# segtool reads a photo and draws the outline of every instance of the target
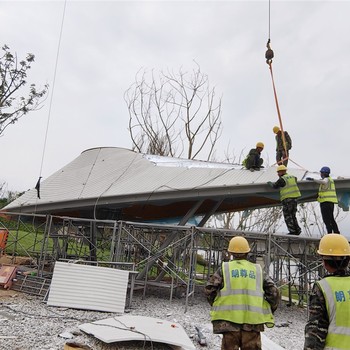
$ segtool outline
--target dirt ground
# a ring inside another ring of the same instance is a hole
[[[33,259],[29,257],[27,257],[17,256],[13,257],[9,255],[1,255],[0,258],[0,266],[3,265],[30,265],[33,263]]]
[[[7,298],[14,298],[19,297],[23,294],[20,292],[9,289],[5,289],[0,286],[0,301]]]

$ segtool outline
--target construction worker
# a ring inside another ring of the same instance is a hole
[[[335,185],[333,180],[330,176],[330,168],[324,165],[320,170],[321,179],[316,179],[309,177],[306,178],[306,180],[310,180],[320,184],[317,199],[320,204],[321,214],[328,233],[340,233],[336,222],[334,218],[334,205],[338,203]]]
[[[317,253],[322,257],[324,267],[328,273],[325,277],[314,284],[309,300],[309,314],[308,321],[305,327],[305,335],[304,350],[336,349],[350,349],[350,296],[349,292],[350,288],[350,277],[348,267],[350,259],[350,249],[348,240],[343,236],[339,234],[325,234],[320,241]]]
[[[261,153],[264,148],[264,144],[261,142],[256,143],[256,148],[251,149],[249,153],[244,160],[243,163],[244,166],[251,171],[257,170],[261,170],[259,169],[264,167],[261,165],[263,164],[263,160],[261,157]]]
[[[287,168],[284,164],[277,167],[277,172],[279,179],[275,183],[269,182],[268,183],[269,186],[275,189],[280,189],[280,198],[282,205],[283,214],[286,225],[291,235],[300,235],[301,231],[296,217],[297,207],[297,200],[301,195],[297,183],[297,177],[287,174]]]
[[[214,333],[223,335],[222,340],[221,350],[258,350],[262,349],[260,332],[264,331],[264,324],[268,327],[274,327],[274,321],[273,313],[277,309],[279,301],[279,292],[276,286],[269,276],[264,274],[260,265],[252,263],[247,260],[247,256],[250,250],[249,244],[245,238],[240,236],[236,236],[231,239],[228,246],[228,252],[231,256],[229,261],[223,262],[221,266],[210,278],[205,288],[205,293],[210,304],[212,306],[210,314]]]
[[[273,126],[273,131],[276,136],[275,135],[276,143],[276,161],[278,165],[283,165],[287,166],[288,162],[289,155],[289,151],[292,147],[292,141],[287,131],[284,131],[284,139],[283,141],[282,133],[281,129],[277,126]]]

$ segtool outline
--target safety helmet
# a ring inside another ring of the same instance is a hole
[[[339,234],[333,234],[335,233],[331,234],[327,234],[322,237],[319,244],[319,248],[317,252],[319,255],[326,256],[335,257],[350,256],[350,246],[348,241],[343,235]]]
[[[257,142],[256,147],[257,149],[259,147],[263,149],[264,147],[264,143],[260,142]]]
[[[247,240],[243,237],[241,236],[238,236],[234,237],[230,240],[228,248],[228,252],[235,253],[248,253],[250,250],[249,244]]]
[[[284,165],[279,165],[277,168],[276,172],[277,170],[277,172],[282,171],[287,171],[287,167]]]
[[[323,166],[320,170],[321,173],[325,173],[330,174],[331,171],[329,167],[325,166]]]
[[[280,130],[280,128],[278,126],[274,126],[273,129],[273,131],[276,135]]]

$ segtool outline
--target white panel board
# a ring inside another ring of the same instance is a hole
[[[262,348],[264,350],[283,350],[286,349],[282,347],[271,340],[265,335],[262,333],[261,332]]]
[[[181,325],[177,323],[151,317],[141,316],[124,315],[118,317],[110,318],[80,325],[79,328],[83,331],[94,336],[104,342],[107,343],[136,340],[158,342],[163,343],[178,347],[184,350],[195,350],[196,348]]]
[[[81,309],[101,311],[123,313],[125,308],[126,296],[129,272],[128,271],[111,268],[70,263],[62,262],[56,262],[55,265],[47,304],[53,306],[68,307],[77,309]]]

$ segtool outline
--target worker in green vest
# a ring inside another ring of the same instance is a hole
[[[325,277],[314,284],[309,300],[309,317],[305,329],[305,335],[304,350],[339,350],[350,349],[350,280],[350,276],[348,267],[350,259],[350,248],[348,240],[342,235],[338,234],[326,234],[321,239],[319,245],[318,254],[322,257],[324,267],[328,273]]]
[[[274,183],[269,181],[268,184],[271,187],[275,189],[280,189],[280,199],[282,204],[282,208],[284,219],[290,235],[300,235],[301,231],[298,221],[296,217],[297,209],[297,200],[301,195],[297,183],[297,179],[295,176],[287,174],[287,168],[284,164],[277,167],[277,172],[279,179]]]
[[[336,191],[334,181],[330,176],[330,167],[325,166],[320,169],[320,173],[321,179],[316,179],[309,177],[306,178],[306,180],[310,180],[320,184],[317,199],[320,204],[321,214],[328,233],[339,233],[338,227],[334,217],[334,206],[338,203]]]
[[[264,331],[264,324],[268,327],[274,327],[274,321],[273,313],[277,308],[279,301],[279,293],[278,289],[270,277],[264,274],[260,265],[252,263],[247,260],[247,256],[250,250],[248,242],[244,237],[236,236],[229,241],[228,252],[230,255],[230,260],[222,263],[221,267],[211,276],[205,288],[205,293],[209,302],[212,307],[210,311],[214,334],[223,334],[222,341],[221,350],[258,350],[262,349],[260,332]]]

